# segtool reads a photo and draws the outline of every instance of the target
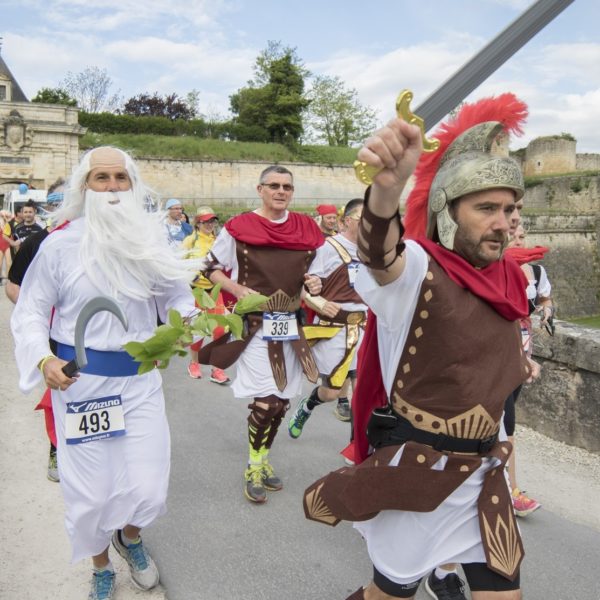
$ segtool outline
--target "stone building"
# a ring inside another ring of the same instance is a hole
[[[85,133],[85,129],[78,124],[78,112],[76,108],[59,105],[30,103],[0,54],[0,201],[6,192],[14,189],[21,183],[27,183],[31,188],[44,189],[59,177],[66,177],[78,163],[79,138]]]

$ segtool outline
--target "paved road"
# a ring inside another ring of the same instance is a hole
[[[264,600],[287,599],[295,600],[342,599],[370,579],[370,564],[360,535],[345,523],[333,528],[307,521],[303,515],[301,500],[303,490],[319,476],[342,465],[338,452],[346,443],[348,425],[333,418],[331,406],[317,408],[300,440],[293,440],[282,430],[272,453],[272,462],[284,478],[285,490],[269,494],[269,501],[263,506],[251,505],[242,495],[242,478],[247,448],[245,433],[247,402],[233,398],[229,389],[204,381],[193,381],[188,378],[183,361],[174,364],[165,375],[166,388],[170,390],[168,407],[173,441],[173,461],[168,515],[145,534],[161,567],[162,578],[169,600],[214,599]],[[600,586],[597,571],[600,560],[600,532],[596,529],[576,524],[547,510],[541,510],[521,522],[527,553],[522,579],[526,600],[600,600]],[[418,599],[429,597],[420,589]]]
[[[285,480],[285,490],[272,494],[266,506],[251,506],[242,495],[242,477],[247,449],[245,434],[247,402],[232,399],[230,390],[205,381],[192,381],[186,374],[184,361],[178,361],[164,375],[173,443],[173,456],[169,513],[143,534],[159,564],[163,586],[147,594],[134,589],[129,581],[123,560],[113,555],[118,574],[116,600],[165,600],[203,600],[341,600],[370,579],[370,566],[361,538],[347,523],[331,528],[304,520],[300,499],[304,488],[319,476],[342,465],[338,452],[346,443],[349,426],[334,419],[329,406],[318,408],[301,439],[293,442],[284,431],[274,447],[273,462]],[[0,389],[0,526],[0,600],[79,600],[86,597],[90,573],[88,561],[69,566],[70,550],[63,523],[64,515],[59,485],[46,481],[47,442],[44,435],[42,414],[32,411],[41,394],[39,390],[26,398],[19,392],[8,323],[11,307],[0,289],[0,362],[2,375]],[[524,597],[528,600],[600,600],[598,569],[600,558],[600,458],[541,436],[524,427],[518,433],[522,480],[544,504],[544,508],[521,523],[528,553],[523,572]],[[427,597],[420,591],[419,600]]]

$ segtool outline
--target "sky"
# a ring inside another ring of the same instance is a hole
[[[256,57],[273,40],[294,48],[311,74],[341,77],[347,87],[356,89],[360,102],[376,110],[380,124],[393,117],[396,96],[405,87],[414,93],[414,109],[459,68],[534,2],[530,0],[380,0],[373,2],[353,0],[77,0],[0,0],[0,35],[3,39],[1,54],[29,99],[42,87],[56,87],[68,72],[78,73],[91,65],[106,69],[113,82],[111,90],[127,99],[142,92],[184,95],[194,89],[200,91],[200,113],[229,116],[229,97],[250,80]],[[536,137],[567,132],[577,138],[577,152],[600,152],[600,4],[599,0],[576,0],[467,98],[471,100],[511,91],[528,104],[530,112],[524,135],[511,142],[511,149],[521,148]]]

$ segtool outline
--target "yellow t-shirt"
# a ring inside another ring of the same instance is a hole
[[[215,234],[208,234],[197,230],[182,241],[182,247],[188,251],[186,258],[202,258],[208,253],[216,238]],[[192,285],[199,288],[208,290],[214,286],[214,284],[202,275],[200,273],[198,277]]]

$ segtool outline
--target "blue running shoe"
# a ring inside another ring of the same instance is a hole
[[[137,587],[143,590],[149,590],[156,586],[159,582],[159,573],[155,563],[144,546],[141,539],[137,542],[127,546],[123,543],[121,535],[121,530],[116,530],[113,535],[112,542],[114,547],[117,551],[128,563],[132,580]]]
[[[291,417],[288,426],[288,431],[290,436],[294,439],[299,438],[306,422],[313,413],[305,411],[305,407],[309,397],[306,397],[301,400]]]
[[[114,571],[108,570],[98,571],[93,573],[90,592],[88,596],[88,600],[112,600],[115,586],[115,575]]]

